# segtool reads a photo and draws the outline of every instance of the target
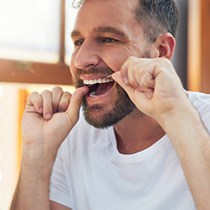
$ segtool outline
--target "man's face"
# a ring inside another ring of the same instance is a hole
[[[122,65],[130,56],[143,57],[149,57],[150,52],[150,48],[144,36],[142,26],[135,19],[133,11],[138,0],[124,0],[122,3],[122,0],[85,0],[78,13],[72,36],[75,47],[70,64],[70,69],[74,79],[76,87],[82,86],[90,84],[96,84],[91,87],[89,93],[84,97],[83,107],[86,120],[91,124],[96,127],[104,128],[113,125],[133,111],[135,107],[124,90],[120,87],[115,82],[103,79],[114,72],[119,71]]]

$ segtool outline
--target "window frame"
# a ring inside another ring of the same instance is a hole
[[[50,84],[72,85],[72,77],[70,73],[68,65],[65,64],[65,0],[61,0],[61,4],[60,33],[60,42],[59,59],[59,63],[49,63],[29,61],[19,60],[8,59],[4,59],[0,58],[0,82],[25,83]]]

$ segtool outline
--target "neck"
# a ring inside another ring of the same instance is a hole
[[[159,140],[161,137],[165,135],[165,133],[163,130],[155,120],[150,117],[145,115],[139,111],[135,109],[131,114],[127,116],[114,126],[117,142],[118,151],[123,154],[133,154],[143,150],[149,147]]]

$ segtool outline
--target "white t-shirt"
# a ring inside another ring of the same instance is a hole
[[[148,148],[140,152],[130,155],[124,155],[119,153],[116,146],[116,141],[113,128],[103,129],[97,129],[87,124],[82,116],[79,121],[60,148],[52,172],[50,187],[50,199],[56,202],[76,210],[192,210],[196,209],[176,153],[167,135],[166,135],[157,142]],[[189,98],[194,106],[200,114],[207,128],[210,130],[210,95],[195,93],[189,93]]]

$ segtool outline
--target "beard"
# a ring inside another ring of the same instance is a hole
[[[85,96],[82,102],[82,108],[86,121],[91,125],[97,128],[106,128],[112,126],[117,123],[133,111],[136,107],[130,99],[127,93],[126,92],[120,85],[116,84],[116,95],[115,99],[112,104],[106,105],[108,104],[97,104],[89,106],[86,101],[86,100]],[[107,68],[93,68],[95,69],[90,69],[88,72],[89,74],[98,73],[103,73],[107,75],[114,73],[111,69]],[[82,74],[87,74],[87,72],[80,69],[79,68],[76,77],[74,81],[76,88],[83,86],[84,86],[83,81],[79,79]]]
[[[114,125],[124,118],[125,117],[132,112],[133,112],[136,107],[127,94],[118,84],[116,84],[117,96],[116,98],[111,105],[107,106],[108,105],[103,105],[95,104],[97,105],[88,106],[85,97],[83,100],[82,106],[84,114],[84,116],[87,122],[91,125],[97,128],[106,128]],[[100,117],[95,114],[100,113],[101,113]]]
[[[116,84],[116,90],[117,94],[115,99],[111,105],[104,105],[98,104],[90,106],[86,103],[86,98],[84,98],[82,103],[82,107],[86,121],[91,125],[97,128],[106,128],[114,125],[120,121],[134,111],[136,108],[135,104],[133,103],[126,92],[120,85]],[[88,73],[104,73],[107,75],[114,73],[112,72],[114,71],[107,67],[108,68],[96,68],[90,69],[89,68]],[[78,69],[78,73],[77,78],[74,82],[75,82],[76,87],[80,87],[84,85],[82,81],[79,79],[82,74],[87,74],[87,71],[84,71],[80,69]],[[150,56],[150,48],[145,48],[144,54],[140,57],[145,58],[149,58]]]

